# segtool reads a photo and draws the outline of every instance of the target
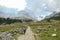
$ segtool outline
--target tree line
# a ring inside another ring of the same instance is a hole
[[[25,20],[27,19],[23,20],[21,19],[17,19],[5,18],[0,18],[0,24],[9,24],[17,22],[23,23],[24,22],[31,22],[32,20],[31,19]]]
[[[17,22],[21,22],[22,24],[22,20],[16,19],[4,18],[0,18],[0,24],[4,24],[2,23],[7,24],[9,24]]]

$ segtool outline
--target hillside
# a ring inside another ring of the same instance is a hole
[[[48,17],[47,15],[45,19],[49,19],[60,20],[60,12],[54,12],[50,15]]]

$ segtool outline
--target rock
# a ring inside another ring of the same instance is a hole
[[[37,28],[37,31],[35,32],[39,33],[42,29],[43,28]]]
[[[54,31],[56,32],[57,30],[55,27]]]
[[[26,32],[26,28],[23,28],[24,34]]]
[[[48,29],[47,28],[43,28],[44,31],[48,31]]]
[[[60,28],[57,29],[60,30]]]
[[[52,37],[57,37],[57,34],[52,34]]]
[[[40,31],[38,30],[35,32],[40,33]]]
[[[48,25],[48,28],[51,28],[52,26],[53,25]]]
[[[41,28],[37,28],[37,30],[41,31],[43,29]]]

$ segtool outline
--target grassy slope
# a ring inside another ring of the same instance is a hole
[[[59,23],[60,21],[51,21],[53,22],[41,21],[43,22],[38,22],[30,24],[31,27],[33,32],[34,32],[35,35],[34,35],[36,39],[37,40],[60,40],[60,30],[59,30],[56,32],[52,29],[56,28],[60,28],[60,24]],[[48,32],[46,34],[44,30],[40,31],[40,33],[38,33],[36,32],[38,27],[47,28],[48,25],[52,25],[53,26],[49,29],[51,30],[46,31]],[[58,37],[53,37],[50,35],[54,34],[54,33],[58,35]]]
[[[30,26],[33,32],[36,39],[37,40],[60,40],[60,34],[60,30],[59,30],[56,32],[52,29],[55,28],[60,28],[60,22],[59,24],[60,21],[59,20],[50,22],[45,21],[37,22],[25,23]],[[10,25],[7,26],[3,25],[3,27],[0,27],[0,32],[3,32],[8,31],[14,29],[23,27],[21,26],[25,24],[23,23],[14,23],[14,26],[10,26]],[[36,32],[38,27],[47,28],[48,25],[52,25],[53,27],[49,29],[51,30],[47,31],[47,32],[46,34],[44,30],[40,31],[40,33],[38,33]],[[54,37],[50,36],[54,33],[56,33],[58,35],[59,35],[58,37]],[[18,34],[13,35],[14,38],[16,38],[21,34],[16,33]]]
[[[10,24],[9,26],[8,23],[6,27],[6,25],[0,25],[0,32],[4,32],[12,30],[16,30],[14,29],[19,28],[25,27],[23,24],[25,23],[13,23],[15,24]],[[16,39],[21,35],[23,34],[15,33],[17,34],[13,34],[13,37]],[[14,26],[11,26],[12,25]]]
[[[23,24],[21,23],[16,23],[12,24],[9,25],[8,23],[6,27],[6,25],[0,25],[0,32],[5,32],[11,30],[13,30],[17,28],[22,28],[23,26]]]

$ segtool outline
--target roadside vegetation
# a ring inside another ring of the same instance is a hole
[[[0,33],[4,33],[5,32],[7,33],[8,32],[12,33],[13,35],[11,36],[17,40],[18,37],[21,35],[24,35],[25,28],[27,28],[27,26],[26,26],[26,21],[28,23],[32,21],[31,19],[10,19],[10,18],[0,18]],[[19,30],[21,31],[21,33],[18,32]],[[17,32],[13,31],[16,30]],[[16,29],[18,29],[16,30]],[[21,29],[21,30],[20,29]],[[17,30],[18,30],[18,31]],[[11,32],[10,32],[11,31]],[[15,33],[14,32],[15,32]],[[1,39],[1,38],[0,39]]]
[[[26,25],[30,26],[32,31],[33,31],[35,39],[38,40],[60,40],[60,20],[53,20],[55,19],[49,20],[45,20],[47,19],[40,21],[33,22],[35,21],[31,20],[27,20],[29,19],[25,20],[27,19],[23,20],[19,19],[21,20],[18,19],[14,19],[6,18],[8,19],[2,18],[0,18],[0,32],[7,32],[5,31],[15,30],[17,28],[22,28],[26,27]],[[20,35],[24,35],[22,34],[17,33],[11,36],[13,36],[16,40]],[[56,34],[56,36],[54,37],[51,35]]]
[[[40,21],[30,24],[30,26],[34,34],[36,40],[60,40],[60,20],[53,20],[49,21],[47,20],[43,20],[41,21]],[[51,35],[56,34],[56,36],[54,37]]]

